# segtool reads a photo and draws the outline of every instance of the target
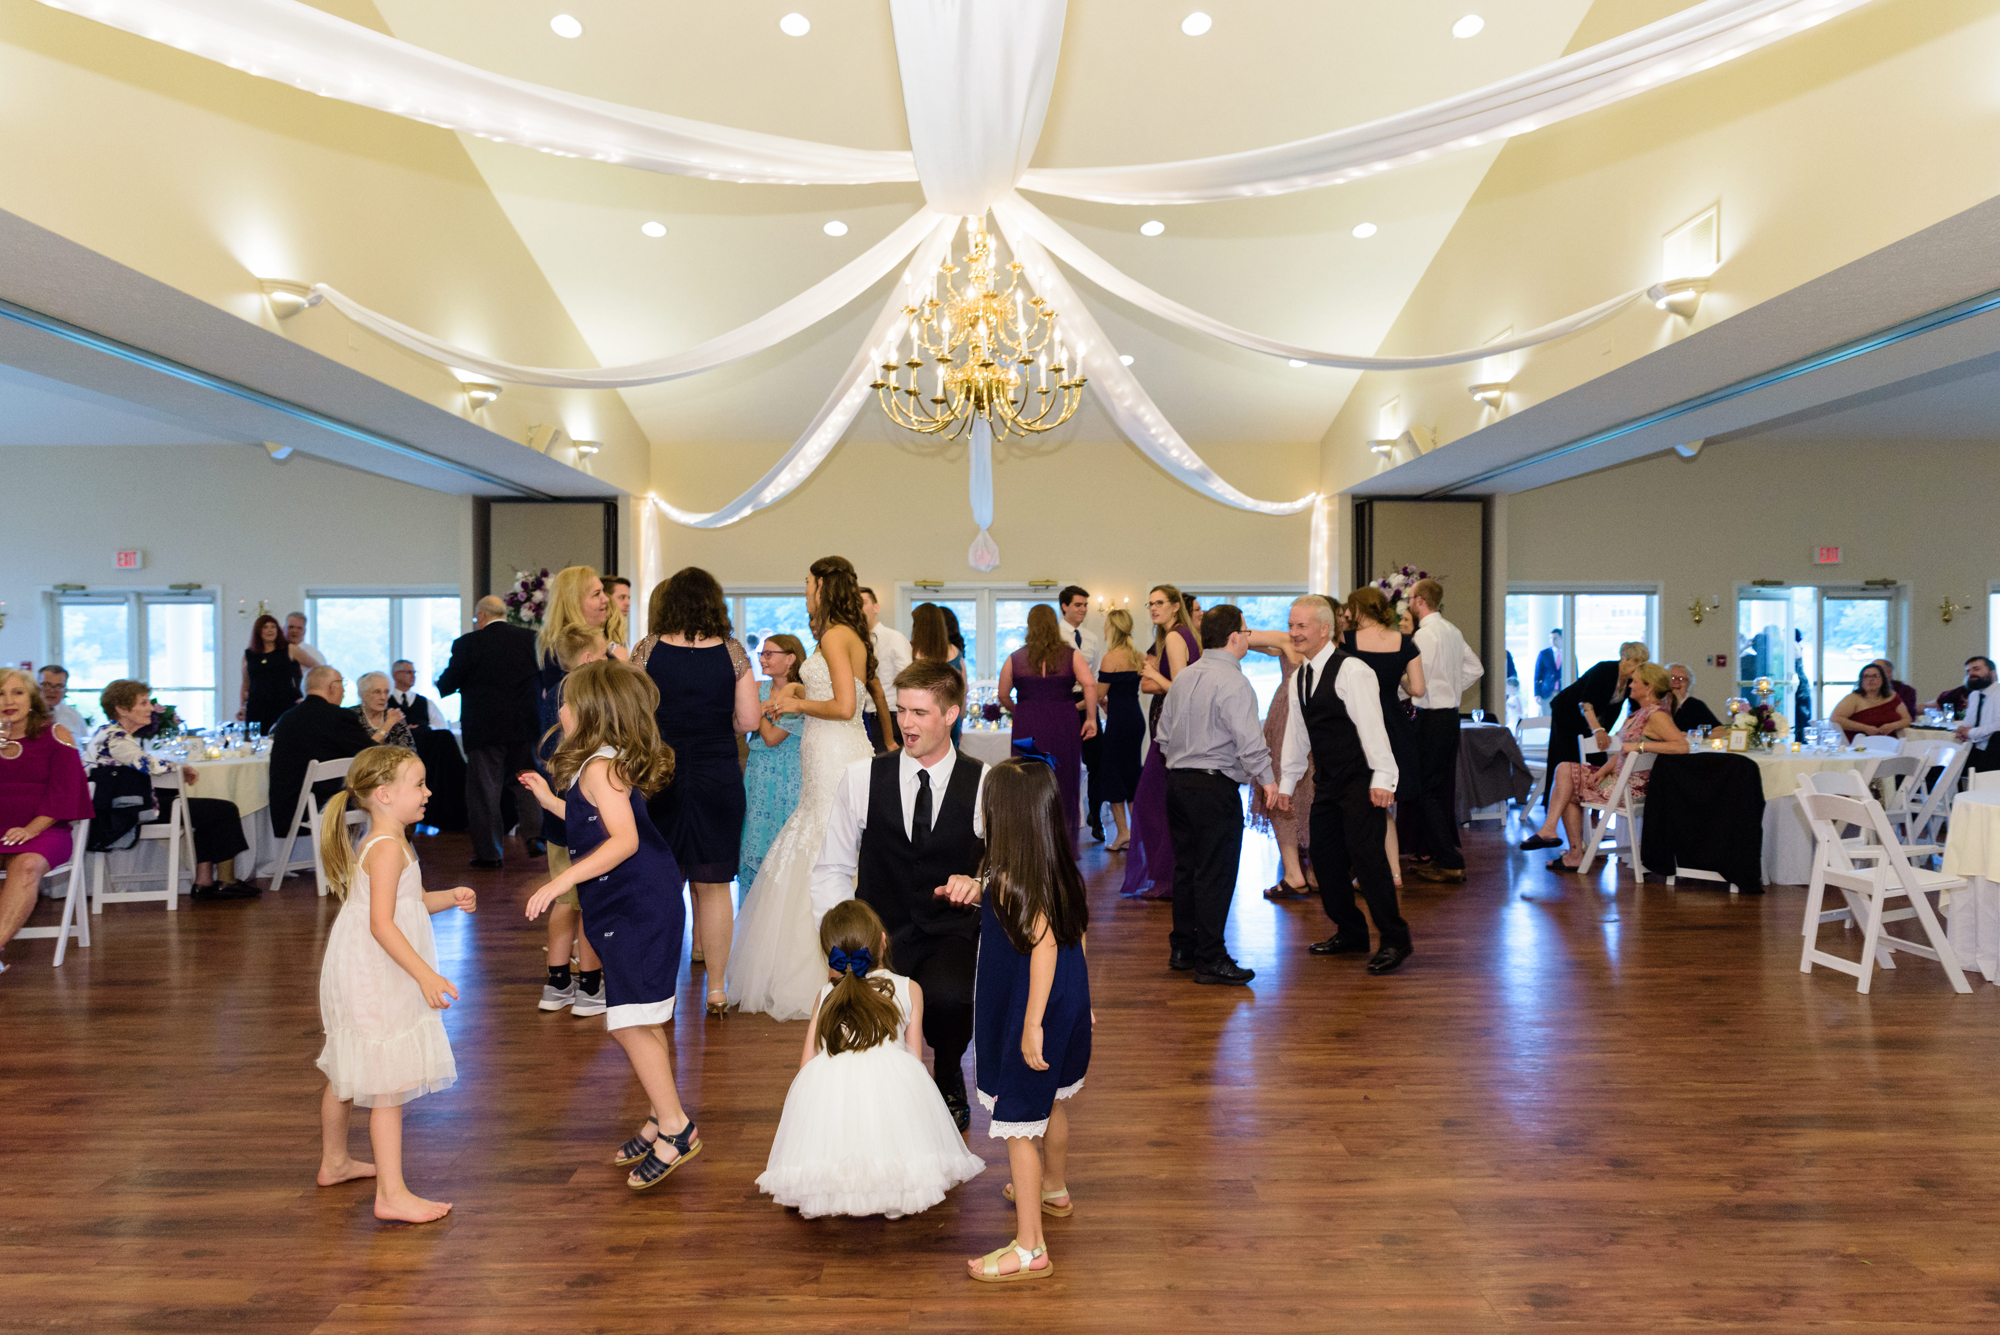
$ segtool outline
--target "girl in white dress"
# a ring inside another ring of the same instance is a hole
[[[360,752],[351,765],[344,788],[325,810],[320,852],[333,892],[345,901],[328,938],[320,983],[320,1002],[327,1038],[317,1064],[329,1080],[322,1102],[323,1157],[317,1180],[321,1186],[372,1176],[376,1183],[374,1214],[380,1219],[422,1223],[444,1217],[452,1205],[420,1198],[408,1189],[402,1174],[402,1104],[455,1083],[455,1065],[440,1014],[459,993],[439,972],[429,915],[456,907],[469,914],[476,909],[476,894],[469,886],[427,893],[404,830],[421,819],[429,796],[423,765],[411,750],[379,745]],[[349,1158],[347,1102],[369,1108],[374,1164]],[[346,835],[344,818],[351,802],[370,818],[358,855]]]
[[[820,988],[801,1058],[801,1068],[789,1091],[765,1172],[756,1181],[760,1189],[805,1216],[882,1214],[892,1219],[922,1211],[940,1202],[947,1191],[983,1171],[984,1163],[967,1149],[935,1083],[920,1058],[923,993],[914,981],[890,971],[886,931],[872,907],[849,899],[831,908],[821,922],[820,939],[832,980]]]

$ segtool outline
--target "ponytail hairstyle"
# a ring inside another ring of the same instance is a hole
[[[819,584],[816,607],[812,611],[812,624],[815,635],[822,640],[830,626],[845,625],[857,634],[865,652],[865,671],[862,680],[870,684],[876,680],[879,668],[871,634],[863,610],[856,571],[851,562],[841,556],[827,556],[813,563],[808,572]]]
[[[987,898],[1014,948],[1025,955],[1035,946],[1034,925],[1040,919],[1060,947],[1081,941],[1089,923],[1084,882],[1072,855],[1060,792],[1053,769],[1038,758],[1016,756],[990,769],[982,792],[985,854],[981,869]]]
[[[1115,608],[1106,613],[1105,621],[1108,633],[1107,654],[1120,649],[1130,652],[1135,660],[1139,657],[1132,642],[1133,619],[1130,612],[1123,608]]]
[[[334,896],[345,901],[360,870],[355,848],[346,830],[345,816],[350,806],[358,804],[365,810],[368,795],[396,781],[405,765],[418,761],[416,753],[406,748],[393,746],[372,746],[359,753],[350,764],[343,789],[329,801],[322,814],[319,855]]]
[[[660,737],[655,716],[659,705],[659,689],[648,674],[620,660],[606,658],[583,664],[563,678],[561,702],[569,707],[577,727],[563,736],[549,763],[552,790],[565,793],[583,768],[600,748],[608,746],[615,752],[609,764],[625,785],[650,796],[672,781],[675,763],[673,753]]]
[[[819,1009],[815,1033],[816,1045],[830,1056],[849,1051],[860,1052],[897,1039],[903,1020],[891,978],[868,976],[875,969],[890,969],[885,928],[874,910],[863,901],[850,899],[837,904],[823,917],[818,937],[830,969],[839,968],[842,975]]]

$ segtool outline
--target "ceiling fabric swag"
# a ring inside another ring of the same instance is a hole
[[[1336,185],[1527,132],[1608,105],[1763,47],[1869,2],[1865,0],[1705,0],[1667,18],[1484,88],[1360,125],[1280,145],[1202,159],[1134,166],[1031,170],[1018,181],[1021,189],[1112,204],[1185,204],[1279,194]]]
[[[561,388],[616,389],[655,384],[703,372],[767,349],[839,311],[876,284],[930,234],[958,221],[924,208],[873,247],[824,280],[757,319],[678,354],[620,367],[572,370],[515,365],[433,337],[364,306],[326,284],[314,284],[309,302],[325,301],[357,324],[413,351],[455,367],[509,383]]]
[[[1321,351],[1252,334],[1195,311],[1156,292],[1117,269],[1020,196],[1014,195],[996,202],[993,213],[1004,229],[1011,225],[1043,245],[1049,252],[1107,291],[1152,314],[1186,328],[1259,353],[1329,367],[1354,370],[1400,370],[1430,368],[1470,362],[1547,342],[1580,331],[1604,320],[1654,289],[1637,289],[1509,340],[1466,350],[1438,354],[1406,356],[1368,356]]]

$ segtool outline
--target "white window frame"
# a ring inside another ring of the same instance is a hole
[[[389,612],[389,651],[383,666],[385,671],[398,660],[408,657],[403,642],[402,618],[397,603],[404,599],[454,598],[460,601],[460,627],[467,628],[465,591],[457,584],[424,585],[316,586],[305,589],[302,596],[304,613],[308,620],[306,643],[314,643],[313,627],[319,623],[318,601],[322,599],[363,598],[385,598],[391,601]],[[419,692],[435,698],[435,683],[420,681],[417,685]],[[358,691],[357,682],[348,682],[349,691]],[[283,626],[286,615],[273,612]]]
[[[914,607],[925,602],[972,601],[978,603],[978,623],[970,647],[976,662],[993,668],[990,674],[977,679],[978,684],[997,682],[998,669],[994,631],[996,615],[995,604],[1000,601],[1046,602],[1053,606],[1064,583],[1041,586],[1024,583],[980,583],[957,581],[921,586],[909,580],[896,584],[897,603],[894,623],[906,637],[911,633],[911,621]]]
[[[1649,596],[1645,640],[1656,659],[1666,652],[1660,638],[1660,617],[1663,588],[1659,582],[1610,581],[1602,582],[1580,581],[1509,581],[1506,587],[1507,596],[1561,596],[1565,598],[1561,623],[1564,630],[1564,684],[1573,683],[1588,665],[1578,665],[1575,654],[1575,597],[1603,595]],[[1500,633],[1502,662],[1506,653],[1504,606]]]
[[[149,652],[150,637],[146,610],[149,604],[206,604],[210,607],[215,646],[214,715],[218,722],[223,719],[223,687],[225,648],[221,625],[222,590],[215,588],[176,589],[159,586],[106,587],[92,586],[81,589],[43,588],[43,664],[64,664],[60,609],[65,605],[110,604],[125,603],[128,613],[128,662],[136,680],[151,684]],[[89,708],[79,707],[81,713],[94,716],[100,711],[92,701]],[[167,689],[199,690],[199,685],[184,684]]]

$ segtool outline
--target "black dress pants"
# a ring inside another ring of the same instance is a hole
[[[1209,971],[1231,962],[1223,939],[1238,873],[1243,835],[1243,813],[1237,784],[1227,776],[1207,770],[1172,769],[1167,772],[1166,808],[1175,860],[1170,947],[1173,954],[1188,957],[1197,969]]]
[[[1416,812],[1426,848],[1438,868],[1460,870],[1464,864],[1455,812],[1455,780],[1460,740],[1459,718],[1456,709],[1421,709],[1417,714],[1418,796]]]
[[[249,845],[242,831],[240,813],[234,803],[223,799],[195,798],[186,798],[186,823],[191,830],[197,863],[219,863],[228,861],[248,850]],[[148,825],[169,820],[174,802],[182,796],[173,790],[157,793],[158,817]],[[239,875],[249,875],[254,869],[240,869]]]
[[[978,943],[976,939],[906,930],[891,944],[892,969],[912,979],[922,990],[924,1006],[923,1035],[934,1053],[934,1078],[941,1094],[965,1096],[962,1061],[973,1035],[973,1003]]]
[[[519,825],[523,839],[541,836],[541,809],[514,777],[522,771],[534,768],[532,754],[525,741],[467,749],[465,785],[467,820],[474,856],[484,861],[501,859],[501,841],[510,825]]]
[[[1410,932],[1399,911],[1395,887],[1384,848],[1387,812],[1371,803],[1367,775],[1338,787],[1322,776],[1316,780],[1316,796],[1310,815],[1310,845],[1320,884],[1323,907],[1340,937],[1366,942],[1368,925],[1355,901],[1354,882],[1357,878],[1381,945],[1410,945]]]

